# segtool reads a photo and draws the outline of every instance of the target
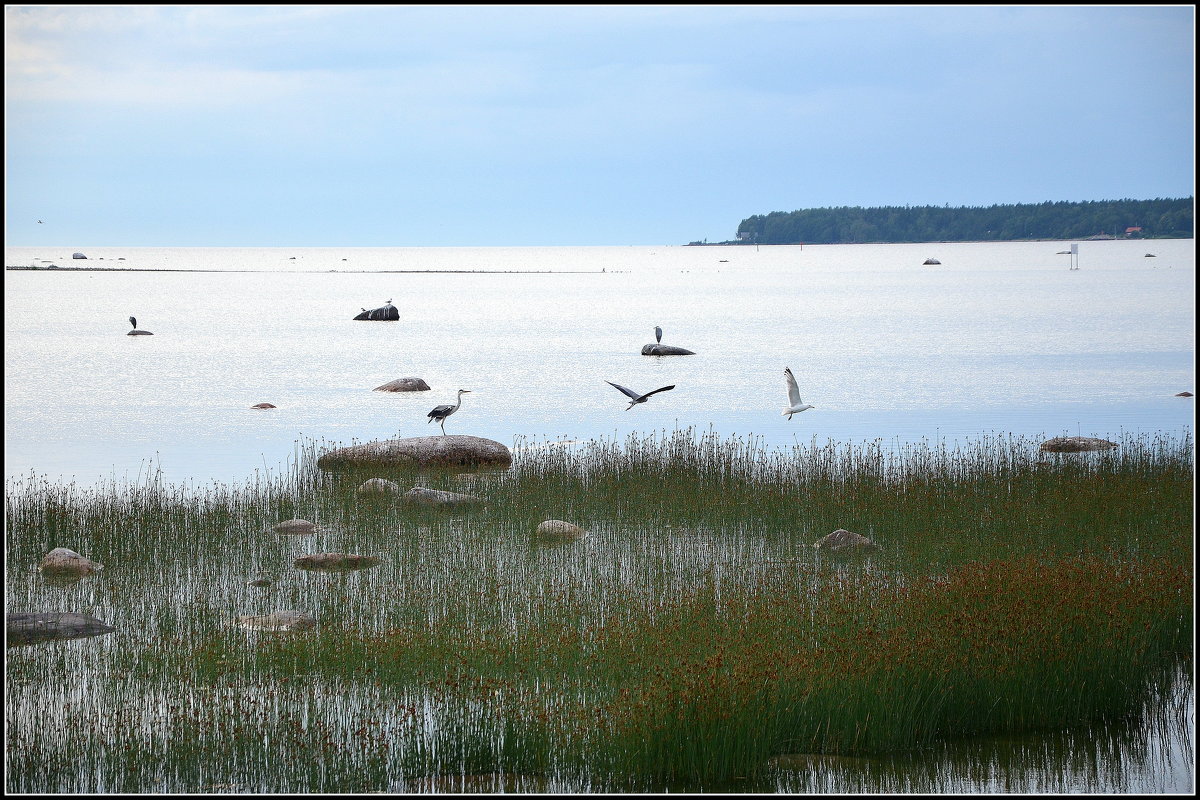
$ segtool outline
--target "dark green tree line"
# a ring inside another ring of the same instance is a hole
[[[1078,202],[1065,201],[980,207],[919,206],[913,207],[852,207],[814,208],[752,216],[741,221],[738,230],[738,241],[766,244],[967,241],[1002,241],[1028,239],[1082,239],[1101,236],[1125,237],[1128,228],[1141,228],[1128,236],[1140,238],[1192,238],[1194,234],[1194,198],[1135,200],[1130,199]]]

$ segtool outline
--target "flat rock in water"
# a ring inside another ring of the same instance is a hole
[[[642,355],[664,356],[669,355],[687,355],[694,354],[694,352],[680,347],[653,343],[644,345],[641,351]]]
[[[263,402],[251,406],[252,409],[273,409],[277,407],[270,403]]]
[[[239,616],[238,621],[239,626],[248,629],[276,631],[307,630],[316,627],[316,619],[306,612],[289,610],[290,611],[279,611],[264,615],[250,616]]]
[[[536,529],[537,536],[551,540],[566,541],[579,539],[586,535],[586,531],[578,526],[562,520],[550,519],[539,523]]]
[[[8,645],[25,644],[43,641],[83,638],[102,635],[113,632],[115,628],[100,620],[81,613],[69,612],[37,612],[33,613],[6,613],[6,640]]]
[[[273,530],[280,533],[291,534],[308,534],[317,532],[317,527],[314,523],[301,519],[291,519],[279,523],[274,526]]]
[[[865,536],[842,529],[838,529],[824,537],[814,544],[815,548],[833,552],[850,551],[870,551],[880,549],[878,545]]]
[[[298,568],[308,570],[348,571],[373,567],[382,563],[379,558],[361,555],[333,552],[298,556],[294,561],[294,565]]]
[[[1118,444],[1104,439],[1078,436],[1072,437],[1068,436],[1052,438],[1040,444],[1040,450],[1044,452],[1068,453],[1109,450],[1118,447]]]
[[[87,575],[103,569],[103,565],[93,561],[68,548],[55,548],[44,557],[38,568],[45,573],[64,575]]]
[[[127,335],[131,336],[148,335],[153,335],[151,332],[142,330],[135,330],[128,331]]]
[[[429,391],[431,387],[422,378],[416,377],[405,377],[396,379],[375,388],[373,391],[402,392]]]
[[[381,466],[511,466],[513,456],[506,446],[490,439],[464,435],[436,435],[431,436],[372,442],[335,449],[321,456],[317,463],[319,468],[329,470],[348,467]]]
[[[483,498],[472,495],[448,491],[431,489],[423,487],[414,487],[401,497],[408,502],[431,506],[454,506],[479,504],[485,502]]]
[[[1179,397],[1192,397],[1193,395],[1192,393],[1187,391],[1183,391],[1183,392],[1178,393],[1174,396]]]
[[[379,495],[400,494],[403,490],[397,482],[382,478],[371,478],[366,481],[357,488],[356,493],[359,495]]]

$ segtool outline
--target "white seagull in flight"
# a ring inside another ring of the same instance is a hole
[[[790,420],[792,415],[810,409],[815,408],[815,406],[804,404],[800,397],[798,387],[795,379],[790,369],[785,367],[784,372],[789,405],[780,412]]]

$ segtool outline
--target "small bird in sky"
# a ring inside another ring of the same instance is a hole
[[[640,394],[626,387],[608,381],[604,381],[631,398],[630,403],[626,410],[628,410],[637,404],[644,403],[651,396],[657,393],[669,390],[674,389],[675,385],[666,386],[644,394]]]
[[[783,409],[781,413],[790,420],[793,414],[814,408],[815,406],[804,404],[800,397],[798,387],[790,368],[785,367],[784,371],[785,381],[787,391],[789,406]]]
[[[37,222],[39,224],[44,224],[42,220],[39,219]]]

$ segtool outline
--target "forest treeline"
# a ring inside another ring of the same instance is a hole
[[[934,206],[814,208],[752,216],[741,221],[737,231],[737,242],[765,244],[836,244],[876,242],[999,241],[1047,239],[1130,238],[1192,238],[1194,234],[1194,201],[1190,198],[1139,200],[1130,199],[1078,202],[1067,201],[976,207],[940,207]]]

